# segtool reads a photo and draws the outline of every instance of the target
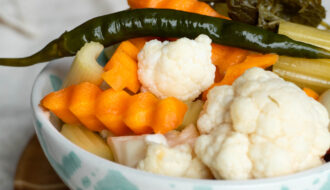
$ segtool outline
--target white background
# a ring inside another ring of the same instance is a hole
[[[69,30],[90,18],[120,10],[127,7],[126,0],[0,0],[0,57],[14,57],[27,56],[40,49],[50,41],[60,35],[65,30]],[[34,132],[30,107],[30,94],[33,82],[36,76],[45,64],[38,65],[25,68],[18,68],[0,67],[0,190],[8,190],[12,189],[13,183],[12,179],[15,172],[17,162],[24,147],[31,136]],[[325,7],[330,10],[330,4],[330,0],[323,0]],[[330,23],[330,11],[326,20]],[[17,32],[22,30],[26,32]]]

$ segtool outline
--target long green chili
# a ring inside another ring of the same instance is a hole
[[[132,38],[148,36],[167,37],[183,37],[194,38],[201,34],[207,34],[215,43],[247,49],[264,53],[276,53],[280,55],[284,55],[296,57],[315,58],[330,58],[330,52],[324,49],[308,44],[296,41],[284,36],[253,26],[233,21],[180,11],[163,9],[137,9],[123,11],[94,18],[84,23],[72,30],[64,33],[57,39],[51,42],[44,48],[37,53],[29,57],[21,58],[0,58],[0,65],[13,66],[27,66],[67,56],[72,56],[87,42],[94,41],[99,42],[105,46],[109,46],[128,39]]]

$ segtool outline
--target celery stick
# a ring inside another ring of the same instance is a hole
[[[285,35],[295,40],[303,42],[308,43],[330,50],[330,32],[325,30],[321,30],[311,27],[299,24],[282,21],[281,21],[279,26],[279,30],[278,33],[281,34]]]
[[[275,65],[275,67],[278,67],[284,70],[290,71],[304,75],[314,78],[321,78],[319,79],[330,81],[330,59],[312,59],[296,58],[283,56],[279,56],[279,60]]]
[[[279,61],[273,67],[273,72],[277,73],[280,76],[287,80],[295,83],[301,87],[307,87],[312,89],[320,93],[330,88],[330,59],[312,59],[294,58],[290,57],[280,56]],[[287,35],[288,36],[295,40],[300,41],[311,44],[330,50],[330,32],[303,25],[282,21],[281,20],[279,28],[279,34]]]
[[[101,84],[103,80],[102,80],[101,76],[103,72],[103,67],[98,64],[96,60],[104,48],[102,44],[95,42],[89,42],[91,43],[86,43],[78,52],[73,62],[69,72],[66,78],[63,83],[63,88],[64,88],[71,85],[78,84],[82,82],[90,82],[94,84],[99,85]]]
[[[295,83],[301,87],[307,87],[312,89],[320,93],[330,88],[330,60],[324,59],[311,59],[295,58],[280,56],[279,60],[273,67],[273,72],[274,72],[283,78],[287,80]]]

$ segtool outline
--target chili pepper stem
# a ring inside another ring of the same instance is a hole
[[[22,58],[0,58],[0,65],[6,66],[19,67],[23,67],[32,65],[36,63],[40,63],[49,61],[55,59],[64,57],[72,55],[74,55],[67,52],[63,52],[59,47],[61,38],[54,40],[45,46],[43,49],[36,53],[30,56]]]

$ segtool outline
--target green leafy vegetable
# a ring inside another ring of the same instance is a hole
[[[233,20],[237,20],[245,23],[257,25],[266,29],[275,30],[277,27],[280,20],[284,20],[296,23],[298,23],[315,27],[320,24],[323,18],[325,18],[325,9],[321,4],[321,0],[227,0],[227,4],[229,9],[229,15]]]
[[[233,20],[236,20],[247,23],[248,24],[257,25],[258,23],[258,7],[257,9],[258,1],[260,0],[228,0],[227,3],[229,11],[228,14]]]

